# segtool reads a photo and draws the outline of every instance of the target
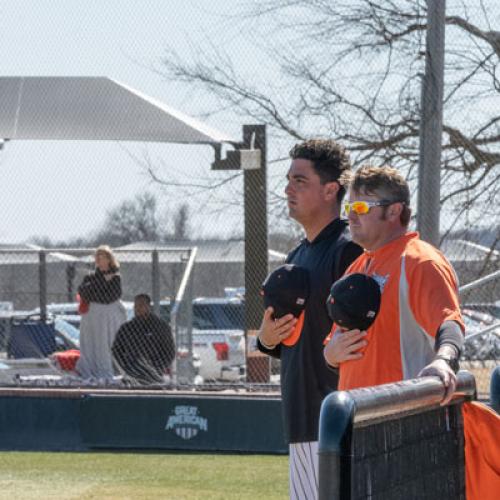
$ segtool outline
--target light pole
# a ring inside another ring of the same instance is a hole
[[[245,256],[244,269],[245,291],[245,343],[247,351],[247,371],[249,367],[248,350],[248,336],[254,334],[259,328],[262,316],[262,303],[260,295],[260,288],[268,273],[268,239],[267,216],[267,189],[266,158],[267,150],[265,125],[243,125],[243,142],[235,145],[236,151],[229,151],[225,160],[217,159],[211,166],[215,169],[243,169],[244,181],[244,220]],[[266,379],[266,373],[260,373],[257,378],[260,382],[262,376]],[[252,376],[249,369],[248,374],[249,380]],[[269,363],[267,356],[264,362]],[[264,368],[264,372],[269,371]]]
[[[425,73],[422,85],[420,132],[417,222],[417,227],[423,240],[424,240],[439,248],[440,236],[440,198],[442,134],[442,129],[444,74],[445,5],[445,0],[427,1],[427,24]]]

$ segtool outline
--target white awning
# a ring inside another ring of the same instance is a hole
[[[0,77],[0,139],[25,140],[101,140],[209,144],[217,144],[223,142],[236,142],[234,139],[164,104],[154,100],[124,85],[105,77]]]

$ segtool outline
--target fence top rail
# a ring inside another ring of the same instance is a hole
[[[465,337],[465,341],[466,343],[476,338],[486,334],[490,334],[500,336],[500,322],[497,322],[473,334],[470,334]]]
[[[59,387],[46,388],[26,387],[16,387],[0,386],[0,398],[9,398],[13,397],[20,398],[48,398],[77,399],[90,396],[95,398],[100,397],[140,397],[145,398],[149,397],[176,398],[199,398],[224,399],[267,400],[281,401],[281,396],[276,392],[272,393],[264,391],[255,392],[243,391],[236,389],[223,392],[219,390],[194,390],[188,387],[184,388],[163,388],[149,389],[144,387],[132,389],[126,388],[118,388],[110,389],[94,387],[71,388]]]
[[[500,269],[496,271],[480,278],[469,283],[459,287],[459,294],[462,294],[473,289],[480,287],[485,284],[489,282],[500,278]]]
[[[443,384],[438,377],[422,377],[396,383],[352,390],[347,392],[354,403],[354,423],[359,424],[363,422],[414,411],[439,405],[444,395],[445,389]],[[453,396],[452,403],[468,399],[475,398],[476,388],[474,376],[466,371],[460,371],[457,375],[457,388]]]
[[[38,254],[41,252],[48,254],[58,253],[59,254],[69,253],[74,254],[81,254],[86,255],[95,253],[96,248],[42,248],[38,249],[16,248],[4,249],[6,248],[0,250],[0,254],[24,253],[25,254]],[[147,252],[151,253],[152,251],[173,253],[186,252],[190,252],[193,247],[165,247],[159,246],[157,247],[146,247],[140,248],[136,247],[128,249],[126,248],[113,248],[113,253],[119,254],[122,253],[143,253]]]

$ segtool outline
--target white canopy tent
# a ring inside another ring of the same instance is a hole
[[[236,143],[234,139],[172,108],[111,79],[104,77],[0,77],[0,138],[16,140],[109,140],[205,144]]]
[[[212,164],[212,169],[242,169],[244,178],[245,234],[245,284],[247,292],[246,315],[248,328],[256,329],[260,323],[261,309],[259,289],[267,274],[268,255],[266,197],[266,134],[264,125],[244,125],[243,130],[243,141],[238,141],[162,103],[156,101],[126,86],[106,77],[0,77],[0,149],[4,140],[90,140],[155,142],[189,144],[204,144],[212,146],[215,152],[215,160]],[[221,158],[221,143],[231,144],[235,150],[228,150],[226,159]],[[44,311],[45,299],[41,297],[41,310]]]

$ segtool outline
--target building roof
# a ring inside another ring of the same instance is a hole
[[[128,250],[149,249],[151,250],[156,249],[159,251],[159,258],[161,262],[164,258],[168,258],[168,251],[174,252],[177,249],[187,249],[197,247],[197,251],[196,262],[244,262],[244,241],[239,239],[229,239],[227,240],[196,240],[192,241],[182,240],[164,243],[148,242],[139,242],[124,246],[117,249],[120,261],[124,262],[128,259],[138,259],[137,255],[128,255],[122,251]],[[269,262],[282,262],[286,259],[286,254],[272,250],[268,250],[269,258]]]
[[[137,242],[114,249],[119,261],[124,263],[129,262],[151,262],[152,258],[151,251],[157,248],[160,262],[178,262],[187,260],[191,248],[197,247],[196,263],[208,262],[231,262],[238,263],[244,261],[244,241],[240,239],[228,239],[226,240],[181,240],[163,243],[153,242]],[[490,248],[464,240],[447,240],[441,245],[441,250],[451,262],[483,262],[490,253]],[[8,264],[39,263],[38,251],[42,248],[31,245],[14,245],[2,243],[0,247],[0,265]],[[94,249],[46,249],[46,263],[78,262],[85,263],[92,263]],[[268,250],[270,262],[277,263],[285,262],[286,254],[271,249]],[[493,250],[493,259],[500,259],[500,252]]]
[[[158,253],[159,262],[184,262],[188,259],[191,248],[197,247],[196,263],[203,263],[229,262],[240,263],[244,261],[244,240],[228,239],[230,240],[197,240],[193,241],[181,240],[164,243],[150,242],[138,242],[112,249],[120,263],[148,263],[152,262],[152,251],[156,249]],[[37,264],[39,260],[39,252],[43,248],[30,245],[5,245],[0,245],[0,265],[17,264]],[[78,263],[87,264],[93,262],[93,253],[95,249],[46,249],[46,263]],[[269,261],[276,263],[284,262],[286,254],[273,250],[268,250]]]

